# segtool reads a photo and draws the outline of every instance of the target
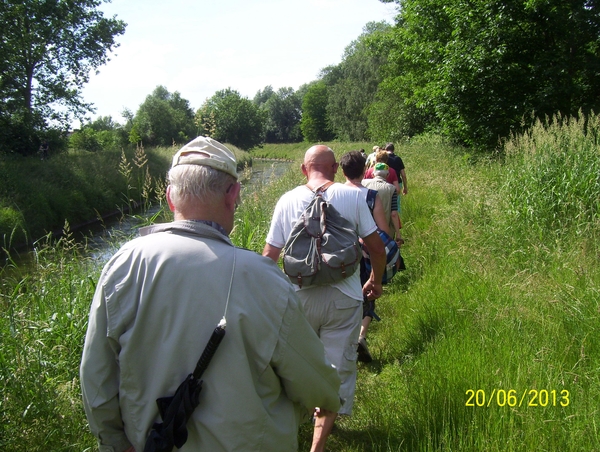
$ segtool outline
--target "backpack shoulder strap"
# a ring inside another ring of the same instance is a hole
[[[315,195],[319,195],[325,192],[330,186],[334,184],[334,182],[333,181],[329,181],[320,186],[316,187],[313,189],[310,185],[306,184],[306,187],[310,189]]]
[[[377,190],[369,189],[368,190],[366,200],[368,206],[371,211],[372,214],[373,212],[376,198],[377,194]]]

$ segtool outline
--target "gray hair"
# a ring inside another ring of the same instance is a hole
[[[389,174],[389,170],[374,170],[373,173],[373,177],[381,177],[386,180]]]
[[[216,196],[223,196],[229,186],[236,183],[236,179],[226,173],[207,166],[199,165],[186,164],[184,165],[177,165],[169,170],[167,177],[170,187],[170,194],[171,200],[175,206],[179,209],[196,201],[207,202]]]

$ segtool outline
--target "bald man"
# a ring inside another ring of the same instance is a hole
[[[338,166],[334,152],[326,145],[316,145],[307,150],[301,169],[308,182],[284,194],[276,205],[263,254],[277,262],[293,227],[313,197],[315,189],[322,187],[325,191],[322,197],[330,203],[353,225],[358,236],[364,240],[372,257],[373,270],[367,282],[361,287],[359,271],[340,282],[325,286],[295,287],[309,322],[323,343],[328,360],[335,365],[341,380],[340,397],[345,401],[338,413],[321,409],[315,411],[316,415],[311,452],[323,451],[328,437],[338,414],[350,415],[352,411],[356,378],[357,343],[362,316],[363,295],[374,300],[382,294],[381,282],[386,260],[384,246],[377,232],[377,227],[359,189],[334,182]]]

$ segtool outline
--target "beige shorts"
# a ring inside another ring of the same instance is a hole
[[[338,414],[350,415],[352,411],[357,371],[356,365],[357,355],[357,345],[362,316],[362,302],[347,296],[337,289],[329,286],[317,286],[297,291],[298,295],[303,304],[306,316],[310,324],[321,340],[324,346],[327,359],[335,366],[341,379],[340,397],[345,401]]]

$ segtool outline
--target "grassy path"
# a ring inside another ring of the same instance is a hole
[[[387,289],[378,306],[382,322],[372,324],[369,342],[375,362],[360,366],[355,415],[340,422],[333,438],[330,450],[351,451],[441,450],[470,451],[578,451],[599,450],[599,348],[598,331],[600,276],[595,241],[582,237],[563,244],[559,238],[539,240],[523,231],[507,216],[507,166],[483,161],[472,165],[469,157],[433,141],[423,141],[399,150],[408,170],[409,193],[402,201],[403,235],[408,241],[402,251],[408,267]],[[306,447],[310,436],[310,429],[303,432]]]

